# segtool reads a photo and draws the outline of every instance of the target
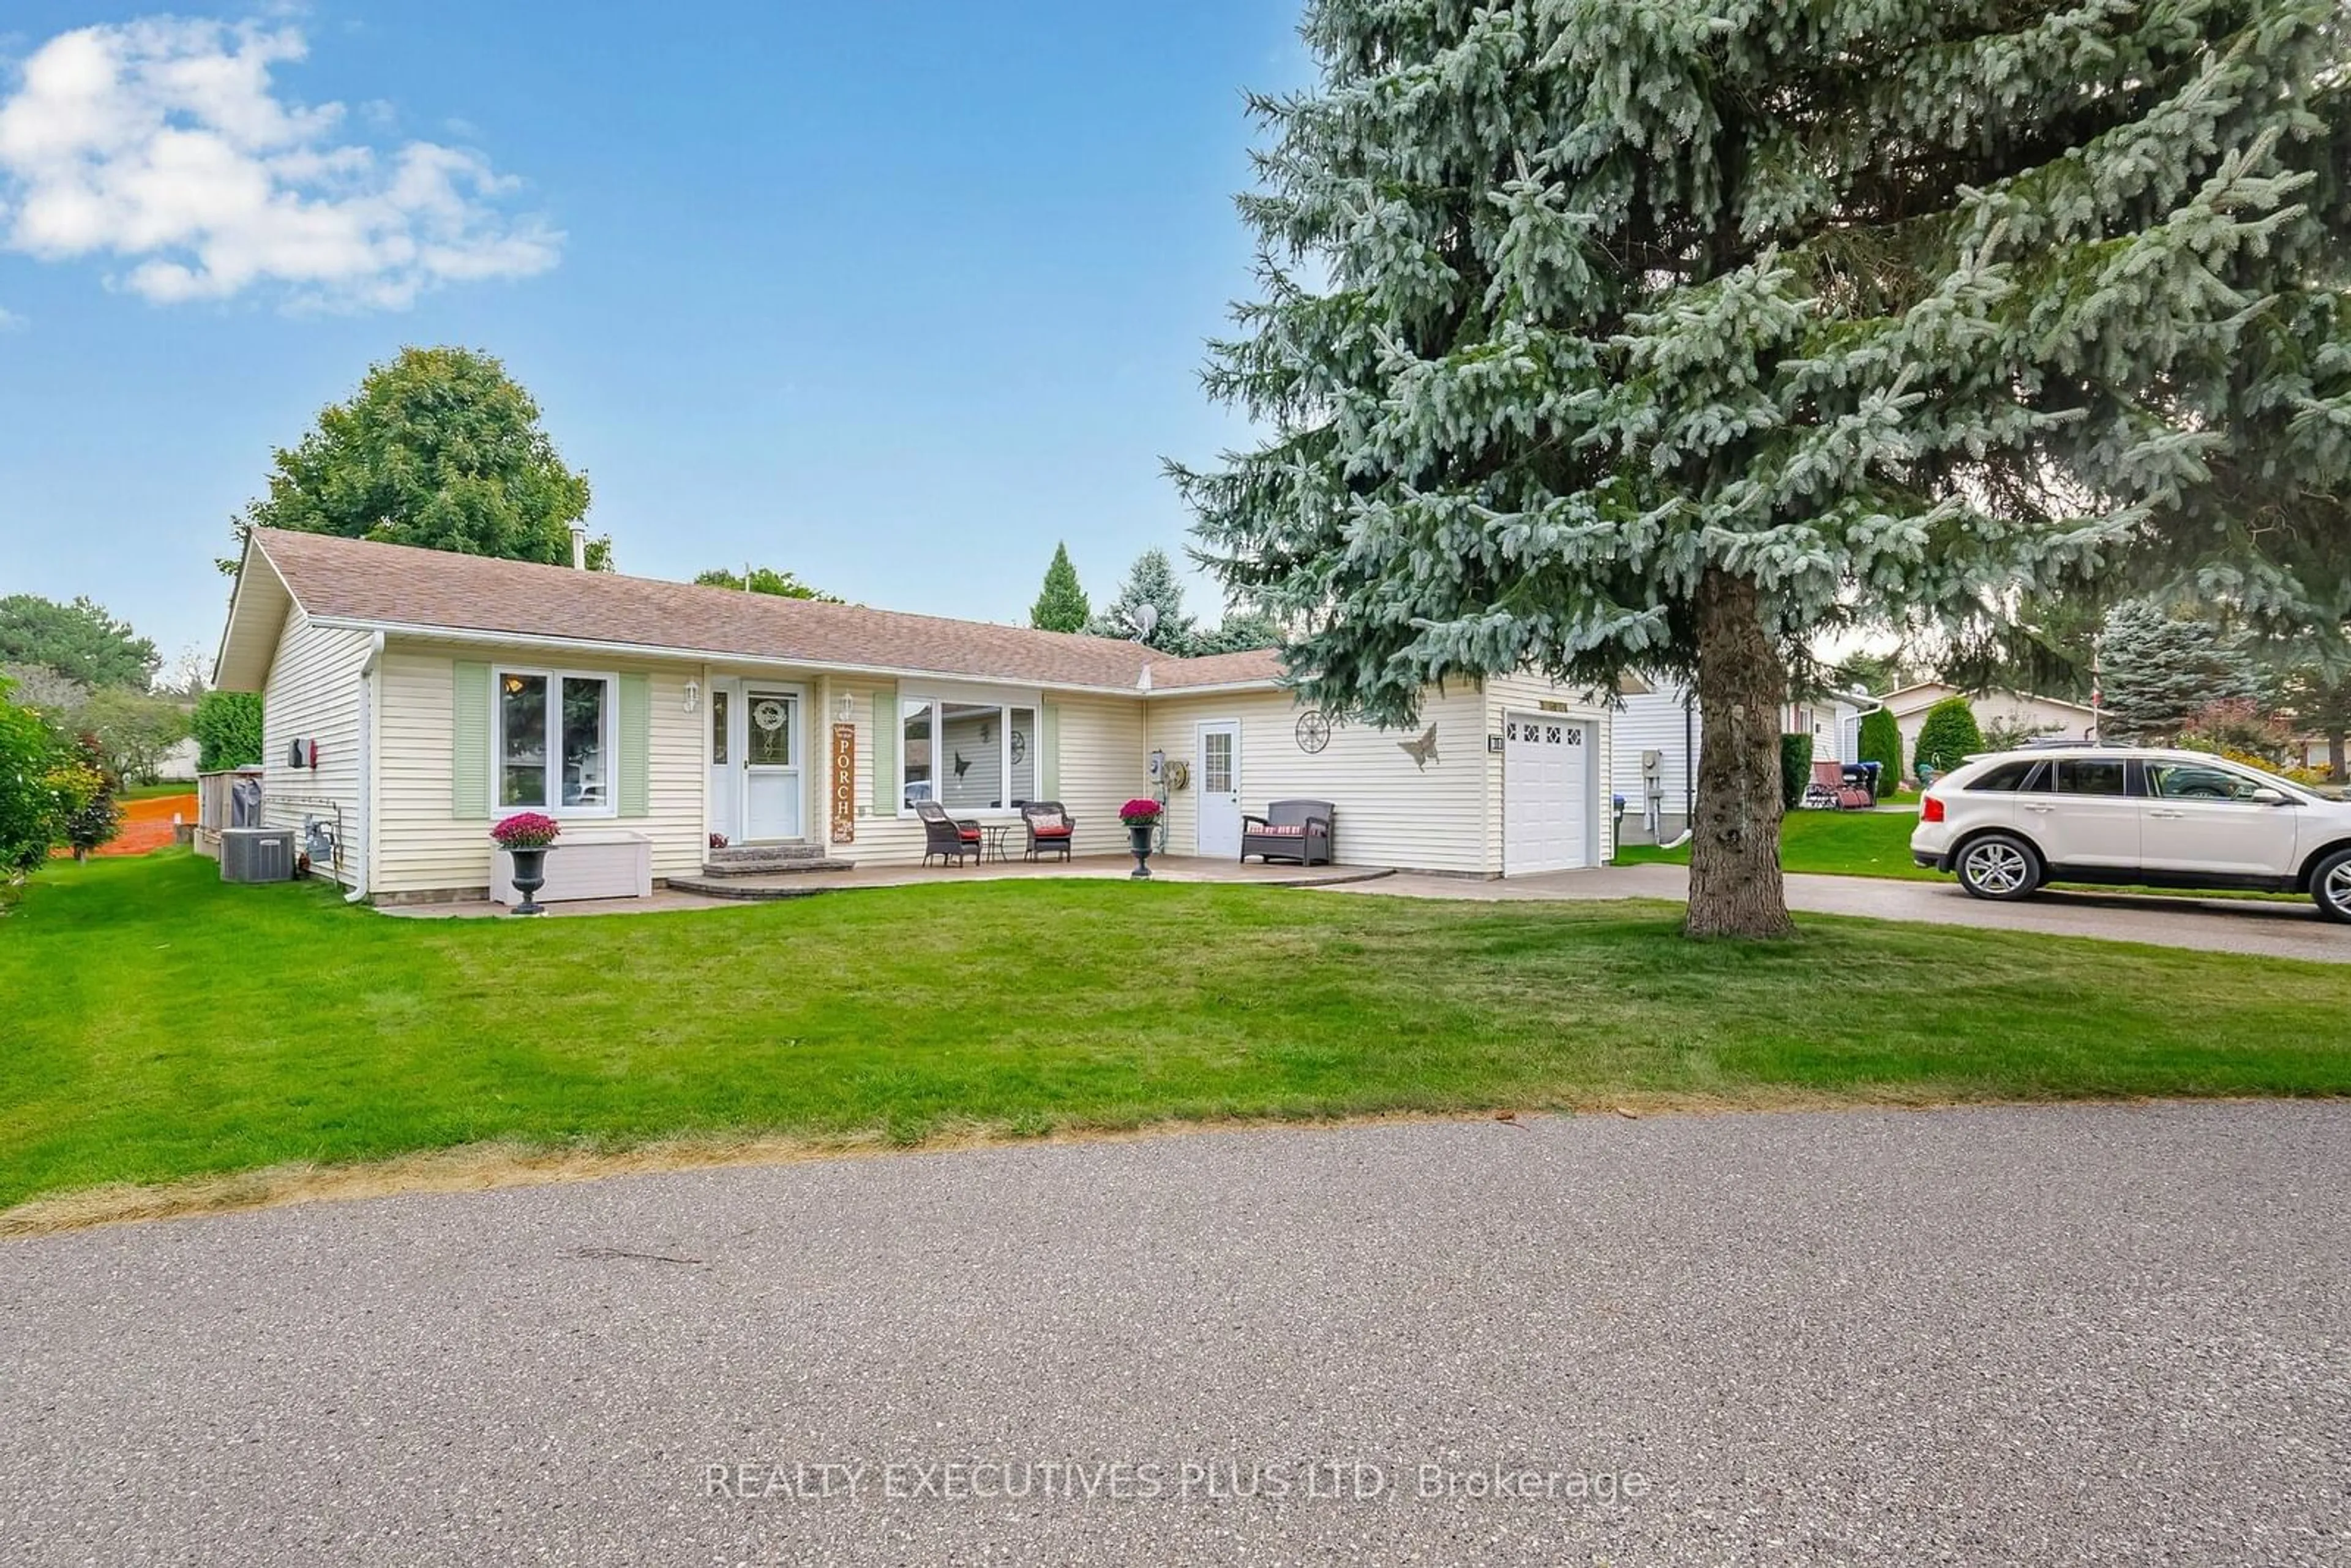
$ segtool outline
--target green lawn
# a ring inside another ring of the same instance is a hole
[[[973,1128],[1010,1135],[1188,1118],[1587,1106],[1682,1097],[1729,1102],[2351,1092],[2351,1055],[2340,1026],[2351,988],[2346,968],[1998,933],[1812,918],[1800,942],[1758,946],[1686,943],[1665,904],[1480,904],[1253,888],[1094,881],[940,883],[716,911],[562,920],[404,921],[350,907],[314,886],[223,887],[210,862],[171,852],[43,871],[0,929],[0,990],[9,1019],[0,1085],[0,1208],[42,1193],[302,1162],[350,1162],[491,1140],[607,1149],[683,1134],[778,1133],[821,1139],[883,1134],[902,1144]]]
[[[1911,860],[1908,841],[1919,821],[1913,812],[1801,810],[1789,811],[1782,823],[1782,862],[1787,872],[1869,876],[1915,880],[1948,880],[1943,873],[1918,867]],[[1648,846],[1623,846],[1616,854],[1617,863],[1687,863],[1690,852],[1687,844],[1672,851]]]

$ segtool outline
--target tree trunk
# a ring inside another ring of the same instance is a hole
[[[1762,622],[1758,591],[1751,582],[1714,566],[1701,579],[1697,601],[1698,653],[1697,687],[1702,730],[1685,935],[1782,939],[1795,934],[1785,903],[1779,853],[1780,826],[1783,812],[1779,747],[1788,679],[1777,649]]]
[[[2332,781],[2339,784],[2351,780],[2351,773],[2346,773],[2346,734],[2336,730],[2328,737],[2329,771]]]

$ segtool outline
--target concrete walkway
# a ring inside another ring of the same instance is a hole
[[[0,1563],[35,1564],[431,1565],[1283,1563],[1823,1565],[2340,1565],[2351,1560],[2351,1106],[2336,1103],[1526,1120],[1235,1133],[651,1176],[550,1187],[311,1206],[0,1242]]]
[[[2328,923],[2306,902],[2147,897],[2132,894],[2045,893],[2017,905],[1974,900],[1951,883],[1790,873],[1785,882],[1790,908],[1800,912],[2020,931],[2351,964],[2351,926]],[[1641,864],[1489,882],[1405,873],[1342,891],[1421,897],[1503,901],[1656,899],[1687,902],[1687,869],[1677,865]]]
[[[838,891],[1045,878],[1125,880],[1135,870],[1132,855],[1077,857],[1069,862],[985,861],[959,866],[888,866],[726,879],[758,898],[803,897]],[[1151,861],[1154,880],[1174,883],[1294,887],[1322,887],[1384,878],[1393,874],[1384,868],[1345,865],[1306,867],[1154,854]],[[751,899],[731,899],[662,888],[650,898],[556,902],[545,905],[549,916],[573,916],[741,906]],[[475,899],[455,902],[378,906],[381,913],[408,918],[504,917],[507,907]]]

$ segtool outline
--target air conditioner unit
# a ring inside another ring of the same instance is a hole
[[[222,831],[220,862],[222,881],[231,883],[264,883],[291,880],[295,873],[295,832],[292,829],[232,828]]]

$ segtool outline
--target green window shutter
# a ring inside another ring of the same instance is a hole
[[[650,707],[650,680],[644,674],[622,674],[619,678],[619,747],[617,792],[618,814],[624,819],[649,815]]]
[[[1056,800],[1061,798],[1060,755],[1061,712],[1057,705],[1048,703],[1041,706],[1040,718],[1039,789],[1043,799]]]
[[[490,667],[485,663],[457,661],[453,664],[452,754],[453,776],[452,812],[458,819],[479,819],[490,816],[491,690]]]
[[[900,732],[897,687],[892,685],[876,688],[872,694],[872,808],[878,814],[895,817],[900,806],[897,774]]]

